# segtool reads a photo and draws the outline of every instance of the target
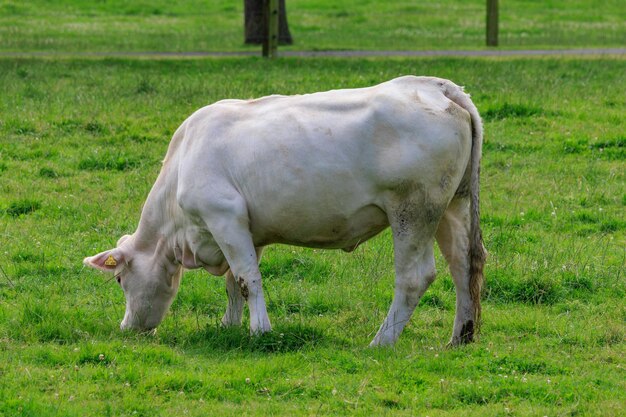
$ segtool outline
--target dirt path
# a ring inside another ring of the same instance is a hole
[[[341,58],[350,57],[362,58],[373,57],[504,57],[527,56],[585,56],[626,55],[626,48],[583,48],[581,49],[567,49],[499,50],[495,49],[481,50],[417,50],[403,51],[381,50],[352,50],[330,51],[279,51],[279,56],[288,57],[337,57]],[[164,58],[169,57],[223,57],[260,56],[260,51],[215,52],[74,52],[0,52],[0,57],[116,57]]]
[[[566,49],[544,50],[428,50],[406,51],[302,51],[292,51],[278,52],[284,56],[304,56],[308,57],[325,56],[348,57],[391,57],[395,56],[404,57],[436,57],[440,56],[461,57],[479,57],[483,56],[487,57],[508,56],[539,56],[546,55],[550,56],[579,55],[626,55],[626,48],[586,48],[584,49]]]

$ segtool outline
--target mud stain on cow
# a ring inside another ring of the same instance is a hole
[[[445,205],[438,204],[426,190],[422,184],[410,181],[400,181],[393,189],[395,195],[393,199],[395,201],[391,210],[391,216],[393,220],[393,230],[395,235],[404,236],[419,231],[418,229],[428,225],[433,225],[438,223],[446,208]]]
[[[450,164],[442,175],[440,179],[439,186],[441,190],[444,194],[448,193],[453,184],[453,180],[457,177],[458,173],[458,167],[454,164]]]
[[[240,287],[241,293],[244,299],[248,300],[249,292],[248,287],[245,281],[242,277],[238,277],[237,281]]]
[[[450,102],[444,111],[451,116],[457,120],[470,121],[471,118],[469,112],[454,102]]]
[[[413,202],[409,201],[403,201],[398,207],[394,213],[395,226],[394,231],[397,236],[405,236],[409,233],[413,226],[416,222],[417,214],[417,207]]]
[[[451,182],[451,177],[449,173],[447,172],[443,174],[440,180],[440,184],[439,185],[443,192],[449,189]]]
[[[422,194],[424,187],[419,183],[415,181],[404,179],[393,181],[390,188],[394,193],[400,201],[410,198],[418,194]]]
[[[460,107],[453,102],[450,102],[448,106],[445,108],[445,112],[455,117],[458,117],[460,113]]]
[[[469,343],[473,341],[474,329],[474,321],[470,320],[463,324],[460,334],[461,343],[465,344]]]
[[[422,109],[424,112],[425,113],[432,116],[437,116],[439,115],[437,111],[434,109],[430,107],[423,107]]]
[[[392,228],[395,234],[399,236],[404,236],[408,234],[412,227],[417,221],[419,204],[416,202],[422,199],[418,196],[423,192],[423,187],[419,184],[413,181],[405,180],[400,180],[392,187],[394,195],[394,206],[392,210],[392,218],[394,224]]]
[[[326,136],[328,137],[332,137],[333,135],[332,129],[328,127],[324,128],[320,127],[317,127],[313,129],[315,133],[321,133]]]
[[[423,207],[423,211],[426,222],[426,224],[438,224],[447,206],[439,204],[436,204],[432,201],[428,199],[424,201]]]

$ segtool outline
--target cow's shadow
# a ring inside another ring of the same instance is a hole
[[[295,325],[280,325],[275,327],[273,331],[260,335],[251,335],[246,327],[235,327],[225,328],[218,325],[209,326],[194,332],[186,334],[182,338],[171,335],[163,335],[161,343],[176,345],[186,350],[211,352],[212,351],[229,352],[234,351],[272,353],[283,353],[300,351],[332,344],[338,346],[346,345],[346,341],[335,338],[326,334],[318,328],[299,324]]]

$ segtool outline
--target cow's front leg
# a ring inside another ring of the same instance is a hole
[[[241,296],[247,301],[250,313],[250,329],[252,334],[258,334],[271,331],[271,327],[264,298],[261,275],[258,266],[258,257],[253,243],[251,234],[247,226],[249,221],[244,200],[223,199],[227,206],[216,207],[204,206],[208,213],[204,218],[207,227],[226,258],[234,280],[240,291]],[[235,313],[239,310],[231,312]]]
[[[241,288],[242,295],[246,298],[248,304],[250,315],[250,330],[251,334],[259,334],[271,331],[272,330],[268,315],[261,283],[261,275],[257,270],[257,273],[239,277],[238,282]]]
[[[226,274],[225,279],[226,287],[226,291],[228,299],[228,303],[226,311],[222,319],[222,325],[226,327],[235,326],[241,326],[242,321],[243,307],[246,301],[242,294],[242,290],[239,284],[235,278],[231,270],[229,269]],[[255,249],[258,262],[260,261],[263,248],[261,247]]]

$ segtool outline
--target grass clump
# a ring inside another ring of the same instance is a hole
[[[64,344],[77,341],[77,335],[72,330],[72,326],[70,323],[71,316],[68,316],[59,306],[36,300],[32,300],[25,304],[23,310],[19,326],[12,329],[13,332],[19,332],[19,336],[16,334],[15,336],[25,341],[41,343],[51,343]]]
[[[257,336],[251,336],[247,328],[224,328],[209,326],[202,331],[197,333],[190,338],[188,343],[190,348],[213,349],[228,351],[232,350],[265,353],[295,352],[313,348],[322,344],[329,339],[319,329],[303,325],[296,325],[286,326],[278,326],[274,331]]]
[[[515,277],[497,274],[489,277],[488,286],[486,290],[486,298],[492,302],[507,303],[519,303],[535,305],[540,304],[553,304],[561,300],[564,294],[562,286],[558,281],[553,278],[544,276],[537,273],[531,273],[529,276]]]
[[[43,178],[58,178],[59,174],[53,169],[48,167],[42,167],[39,171],[39,176]]]
[[[29,199],[24,199],[11,202],[5,211],[9,216],[14,217],[18,217],[22,215],[26,215],[31,213],[41,208],[41,202],[37,200]]]
[[[103,154],[101,155],[94,155],[81,160],[78,165],[78,169],[82,170],[93,171],[102,170],[125,171],[137,168],[140,164],[136,158],[112,154]]]
[[[542,360],[538,360],[531,358],[523,358],[506,356],[492,361],[487,368],[489,372],[497,374],[507,374],[509,375],[518,373],[523,375],[530,374],[559,374],[564,372],[558,369],[555,369]]]
[[[525,104],[520,104],[504,103],[504,104],[494,107],[489,108],[481,114],[484,120],[489,121],[500,120],[510,118],[527,118],[543,114],[544,110],[538,107]]]
[[[571,139],[565,140],[563,144],[563,153],[568,154],[584,154],[607,160],[622,160],[626,159],[626,137],[622,136],[616,136],[618,137],[594,141],[587,138]]]
[[[82,126],[84,130],[85,131],[91,134],[96,135],[100,135],[108,132],[108,128],[106,126],[99,122],[95,121],[90,121],[88,122],[87,122]]]

